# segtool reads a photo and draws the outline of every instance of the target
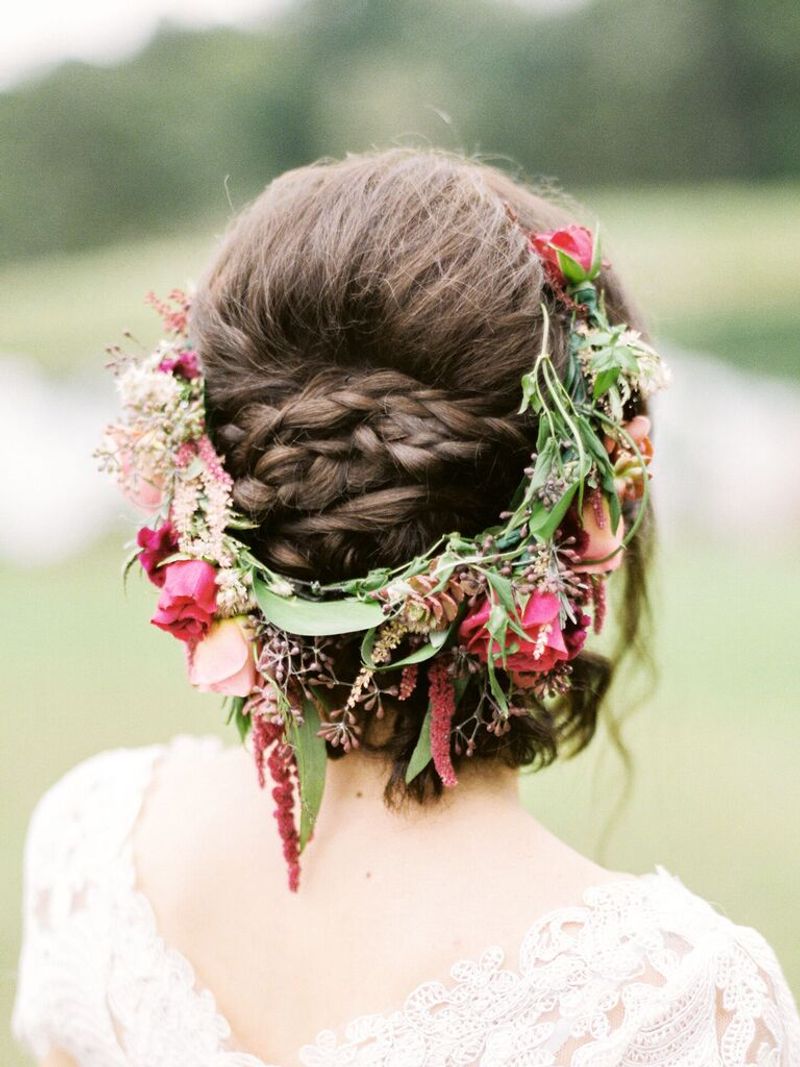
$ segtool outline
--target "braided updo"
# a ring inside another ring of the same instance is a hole
[[[542,265],[529,248],[527,231],[554,229],[571,221],[562,208],[528,191],[492,167],[441,152],[397,149],[303,167],[278,177],[235,222],[192,304],[191,333],[205,371],[210,432],[234,480],[234,505],[258,524],[249,537],[253,550],[269,567],[290,576],[329,582],[404,563],[454,529],[470,536],[495,523],[508,505],[534,447],[537,423],[530,413],[519,416],[520,380],[541,345],[542,301],[548,301]],[[593,734],[598,704],[610,680],[610,663],[586,653],[577,660],[573,690],[561,710],[542,712],[541,722],[519,719],[502,739],[487,738],[485,755],[500,754],[514,765],[553,758],[564,739],[579,748]],[[386,747],[398,782],[417,736],[424,708],[412,702],[397,709],[396,737]],[[630,610],[622,627],[629,644],[637,632],[642,553],[634,546],[626,552]],[[611,271],[600,275],[609,315],[633,323],[635,317]],[[565,339],[556,305],[550,305],[555,325],[550,342],[558,366]]]

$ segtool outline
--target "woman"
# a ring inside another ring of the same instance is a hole
[[[307,167],[279,177],[237,221],[193,301],[162,306],[169,338],[148,358],[117,361],[126,419],[109,433],[103,457],[148,517],[138,534],[138,562],[159,591],[154,623],[183,642],[192,684],[224,693],[247,747],[183,737],[170,745],[102,753],[73,770],[45,796],[32,821],[27,850],[26,929],[14,1026],[44,1064],[242,1067],[310,1065],[786,1065],[800,1063],[800,1022],[777,961],[758,933],[733,925],[662,869],[640,876],[605,870],[552,837],[517,800],[516,770],[577,751],[589,742],[616,663],[591,648],[606,615],[605,584],[619,587],[613,611],[623,653],[640,641],[649,525],[647,397],[667,379],[595,237],[553,205],[487,166],[434,152],[396,150]],[[265,785],[273,795],[278,834],[265,814]]]

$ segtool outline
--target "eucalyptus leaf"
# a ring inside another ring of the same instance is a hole
[[[304,849],[312,834],[314,826],[322,801],[327,763],[327,752],[324,739],[318,736],[321,723],[318,709],[314,700],[304,696],[303,701],[303,722],[299,725],[294,717],[290,718],[289,737],[295,751],[298,773],[300,797],[300,851]]]
[[[431,722],[431,710],[428,708],[421,727],[419,737],[406,770],[405,781],[408,785],[428,764],[432,758],[430,734]]]
[[[287,632],[304,636],[318,636],[336,635],[367,630],[386,620],[386,616],[380,603],[348,598],[336,601],[313,601],[296,596],[282,597],[269,590],[263,582],[257,579],[254,583],[254,592],[259,605],[267,621]]]

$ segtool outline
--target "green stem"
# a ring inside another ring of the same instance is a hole
[[[578,428],[559,395],[560,392],[565,397],[570,408],[574,411],[571,400],[560,382],[551,362],[548,369],[552,374],[553,381],[548,381],[548,387],[551,395],[562,417],[571,431],[578,451],[579,469],[578,507],[580,511],[583,501],[583,491],[586,472],[586,454],[581,435]]]

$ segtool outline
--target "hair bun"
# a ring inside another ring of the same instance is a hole
[[[427,547],[426,538],[435,539],[442,529],[455,528],[461,518],[470,526],[483,522],[481,502],[473,491],[497,456],[526,456],[530,444],[518,418],[492,415],[490,398],[454,396],[446,390],[430,387],[399,371],[387,369],[356,371],[333,367],[318,372],[298,391],[244,405],[232,421],[217,427],[217,440],[226,452],[226,465],[233,476],[235,505],[261,524],[257,547],[277,568],[343,577],[382,560],[390,564]]]

